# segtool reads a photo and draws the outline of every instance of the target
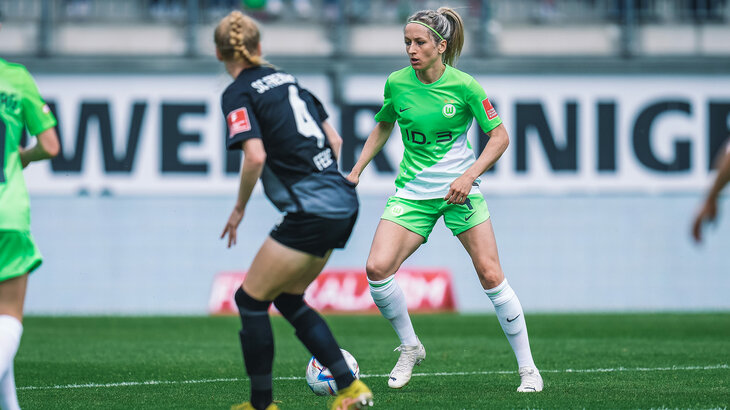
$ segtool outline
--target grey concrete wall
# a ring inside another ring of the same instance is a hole
[[[579,311],[730,310],[730,203],[724,199],[717,229],[709,229],[705,245],[695,247],[689,236],[691,217],[701,198],[697,195],[509,195],[487,196],[504,270],[527,311]],[[98,197],[32,196],[33,233],[45,257],[45,262],[31,277],[26,307],[29,314],[205,314],[213,276],[220,271],[246,270],[256,250],[280,216],[261,194],[253,198],[239,231],[239,244],[230,251],[219,238],[234,201],[233,192],[230,197]],[[458,307],[463,312],[491,311],[491,305],[482,292],[470,261],[460,242],[439,222],[429,241],[406,262],[411,267],[446,267],[453,273]],[[363,267],[386,196],[380,194],[363,196],[361,214],[347,249],[335,252],[328,267]]]

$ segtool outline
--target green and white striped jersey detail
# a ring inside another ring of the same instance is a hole
[[[501,124],[501,120],[487,98],[485,91],[470,75],[447,65],[444,73],[438,81],[424,85],[416,76],[415,70],[410,66],[393,73],[387,79],[384,91],[384,105],[375,117],[375,121],[398,122],[404,146],[404,154],[395,183],[397,189],[395,196],[410,199],[430,199],[444,197],[448,192],[451,183],[465,172],[476,160],[472,147],[467,138],[466,134],[475,117],[483,132],[488,132]],[[479,192],[477,185],[471,193]]]

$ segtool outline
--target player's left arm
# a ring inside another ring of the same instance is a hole
[[[509,135],[483,89],[475,80],[471,79],[469,83],[465,85],[466,100],[467,104],[478,124],[489,137],[488,141],[484,149],[472,166],[465,171],[462,175],[452,182],[449,192],[444,198],[449,203],[463,204],[472,188],[474,181],[495,164],[506,150],[509,144]]]
[[[328,121],[323,121],[321,124],[323,131],[324,129],[325,134],[333,153],[333,155],[336,161],[339,159],[340,152],[342,145],[343,141],[340,135],[335,128],[331,126]]]
[[[60,145],[58,136],[55,128],[50,128],[43,131],[37,135],[37,143],[32,147],[27,149],[22,147],[19,150],[22,165],[24,169],[30,162],[47,159],[57,156],[60,150]]]
[[[473,165],[464,173],[472,178],[472,182],[481,175],[492,167],[496,163],[506,150],[509,144],[509,136],[507,131],[503,124],[499,124],[499,125],[487,133],[489,139],[484,149]]]
[[[463,204],[471,189],[475,180],[494,165],[506,150],[509,144],[509,139],[508,132],[502,123],[487,133],[489,139],[484,149],[472,166],[467,169],[462,175],[452,182],[449,192],[444,199],[451,203]]]

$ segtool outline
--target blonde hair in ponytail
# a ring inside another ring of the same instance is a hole
[[[258,66],[266,63],[260,56],[256,54],[260,40],[260,32],[256,23],[252,18],[236,10],[223,17],[214,32],[214,41],[218,50],[224,61],[229,61],[244,62],[254,66]]]
[[[442,57],[445,64],[453,66],[460,55],[463,47],[464,39],[464,25],[461,16],[453,9],[446,7],[442,7],[437,10],[425,10],[419,11],[408,18],[407,22],[418,21],[427,25],[443,37],[447,42],[447,47]],[[441,40],[436,33],[431,32],[431,37],[438,44]]]

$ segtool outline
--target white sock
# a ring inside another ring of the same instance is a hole
[[[14,376],[13,366],[11,365],[4,375],[0,377],[0,409],[7,410],[20,410],[19,404],[17,398]]]
[[[13,362],[19,346],[23,328],[21,322],[9,315],[0,315],[0,408],[7,410],[14,410],[19,409],[14,381]]]
[[[501,284],[494,288],[485,290],[485,292],[492,301],[500,324],[515,354],[518,363],[518,367],[535,367],[530,348],[528,335],[522,307],[516,294],[505,279]]]
[[[381,281],[372,281],[368,279],[370,292],[375,303],[384,317],[390,321],[402,344],[408,346],[417,346],[419,342],[412,325],[407,309],[407,305],[404,294],[402,290],[395,279],[395,274]]]

